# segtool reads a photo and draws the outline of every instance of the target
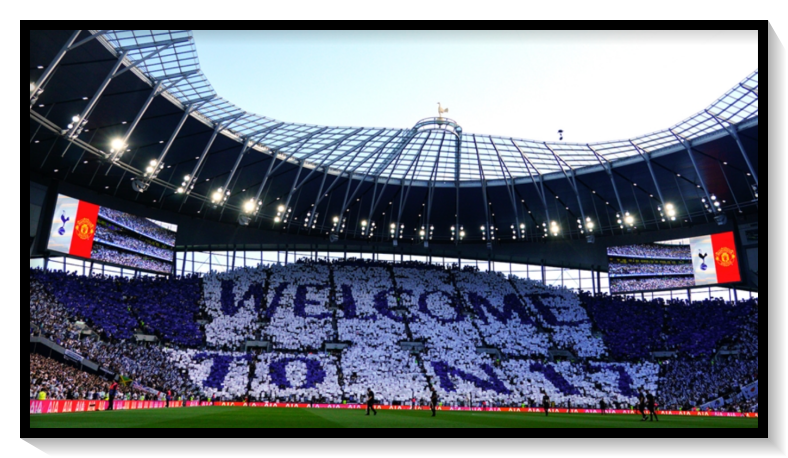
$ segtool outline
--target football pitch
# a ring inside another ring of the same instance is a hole
[[[466,412],[438,412],[436,419],[427,411],[379,411],[377,416],[366,417],[363,410],[291,409],[227,407],[196,407],[186,408],[57,414],[30,415],[30,428],[634,428],[641,429],[664,428],[758,428],[758,418],[679,417],[673,416],[660,417],[660,422],[641,422],[637,416],[623,415],[580,415],[554,414],[547,418],[538,414]]]

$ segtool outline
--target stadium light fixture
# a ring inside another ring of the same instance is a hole
[[[676,221],[677,216],[677,212],[675,206],[671,203],[666,203],[664,207],[657,207],[662,217],[662,222],[666,222],[668,219],[672,221]]]
[[[752,185],[753,193],[756,200],[758,200],[758,185]]]
[[[560,232],[560,227],[556,221],[551,221],[550,226],[550,233],[555,237],[556,235],[557,237]]]
[[[701,198],[702,202],[709,213],[713,213],[716,212],[721,211],[721,204],[717,198],[715,194],[710,194],[710,201],[707,201],[706,198]]]
[[[253,200],[248,200],[244,205],[244,211],[249,214],[253,213],[256,208],[255,201]]]
[[[595,225],[593,221],[592,221],[590,217],[586,217],[586,228],[589,232],[593,232]]]

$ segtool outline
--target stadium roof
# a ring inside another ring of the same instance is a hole
[[[177,80],[166,89],[184,107],[203,102],[194,112],[215,124],[227,123],[226,130],[237,137],[252,139],[271,149],[293,155],[297,159],[360,175],[391,177],[395,180],[415,180],[414,184],[431,181],[445,182],[491,180],[520,178],[578,169],[658,151],[678,145],[683,140],[692,140],[723,129],[721,122],[734,125],[758,116],[758,74],[756,70],[705,109],[666,129],[631,139],[588,144],[541,141],[463,133],[458,157],[456,144],[445,131],[438,129],[420,132],[409,129],[386,129],[318,126],[282,122],[252,113],[220,97],[200,69],[198,57],[191,30],[110,30],[103,35],[118,54],[128,49],[127,57],[131,63],[141,62],[138,67],[150,81]],[[155,56],[145,60],[155,46],[172,45]]]
[[[631,139],[589,144],[546,142],[468,133],[448,117],[412,121],[414,126],[401,129],[315,126],[282,122],[247,112],[219,96],[201,72],[191,31],[30,31],[30,170],[101,193],[184,214],[234,223],[250,202],[255,202],[253,225],[273,224],[282,205],[293,215],[281,229],[327,236],[336,215],[345,215],[348,237],[360,237],[363,222],[378,225],[374,237],[388,237],[390,226],[403,227],[402,232],[418,241],[420,228],[436,226],[435,240],[451,238],[450,226],[468,227],[467,241],[486,239],[479,227],[499,229],[498,239],[507,238],[522,224],[526,226],[525,239],[542,238],[544,222],[558,221],[564,235],[582,236],[576,220],[594,219],[598,234],[620,230],[616,215],[629,211],[636,214],[642,229],[670,228],[662,220],[660,207],[669,202],[680,208],[677,224],[710,217],[701,198],[720,197],[724,211],[757,212],[758,131],[758,70],[752,73],[704,110],[665,130]],[[121,139],[125,147],[113,152],[113,141]]]

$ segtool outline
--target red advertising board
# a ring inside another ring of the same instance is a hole
[[[30,414],[46,414],[103,411],[107,409],[109,401],[88,401],[84,400],[70,401],[38,401],[30,400]],[[114,401],[114,410],[127,410],[158,409],[165,408],[166,404],[164,401]],[[186,401],[186,407],[210,406],[212,403],[195,401]],[[170,408],[183,407],[183,402],[179,401],[170,401]]]
[[[185,407],[204,407],[208,406],[223,407],[280,408],[291,408],[338,409],[359,410],[366,409],[366,405],[352,404],[318,404],[254,402],[250,403],[238,402],[210,402],[188,401]],[[106,410],[108,401],[36,401],[30,400],[30,414],[65,413],[97,411]],[[536,408],[492,408],[470,407],[437,407],[438,411],[515,413],[526,414],[544,414],[544,409]],[[660,411],[659,415],[676,416],[684,416],[758,418],[758,413],[699,412],[687,411]],[[162,409],[167,404],[163,401],[115,401],[115,410]],[[594,409],[549,409],[550,414],[601,414],[602,410]],[[426,411],[431,409],[425,406],[401,406],[379,405],[375,409],[384,410],[417,410]],[[611,415],[639,415],[639,413],[631,410],[606,410],[605,413]],[[182,407],[183,403],[179,401],[171,401],[170,408]]]

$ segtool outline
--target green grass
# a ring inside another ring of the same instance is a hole
[[[462,412],[439,412],[435,419],[426,411],[380,411],[377,416],[366,417],[363,411],[338,410],[217,407],[171,409],[36,415],[30,415],[30,428],[300,428],[646,428],[757,428],[759,419],[693,417],[661,417],[660,423],[640,422],[637,416],[565,415],[552,415],[548,418],[537,414]]]

